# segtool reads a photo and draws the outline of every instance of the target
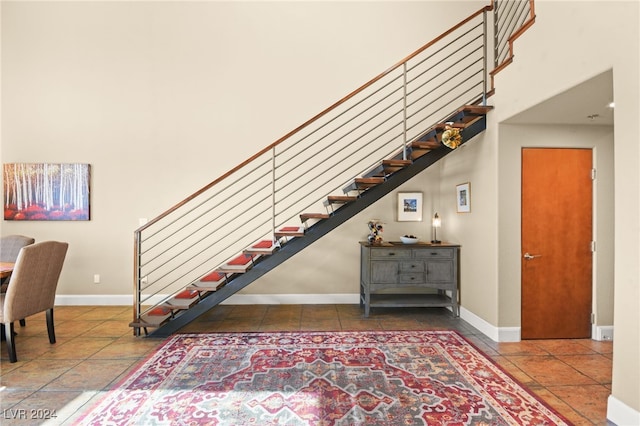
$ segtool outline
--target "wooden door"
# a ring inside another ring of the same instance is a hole
[[[589,338],[591,333],[592,289],[592,185],[592,149],[524,148],[522,154],[522,250],[521,254],[522,274],[522,322],[521,339],[568,338]]]

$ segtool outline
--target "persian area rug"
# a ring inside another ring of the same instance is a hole
[[[370,332],[296,332],[188,334],[173,336],[114,389],[104,396],[79,420],[82,425],[366,425],[560,425],[569,423],[538,400],[455,331],[426,331]]]

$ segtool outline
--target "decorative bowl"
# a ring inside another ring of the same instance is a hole
[[[418,238],[412,235],[408,236],[401,236],[400,238],[402,243],[405,244],[415,244],[418,242]]]

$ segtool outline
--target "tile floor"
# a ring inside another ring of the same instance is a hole
[[[445,309],[374,309],[369,318],[364,318],[358,305],[220,305],[184,328],[182,332],[308,330],[359,330],[454,329],[460,332],[523,384],[576,425],[606,425],[606,402],[610,393],[612,360],[612,343],[587,340],[549,340],[497,343],[487,338],[463,320],[454,318]],[[57,344],[50,345],[47,337],[45,320],[42,314],[28,318],[26,327],[16,326],[18,363],[9,363],[4,341],[1,348],[0,381],[0,425],[74,424],[73,419],[88,402],[113,386],[161,343],[161,339],[134,337],[128,324],[131,319],[131,307],[60,306],[55,310]],[[42,417],[52,413],[57,416],[50,421],[30,417]]]

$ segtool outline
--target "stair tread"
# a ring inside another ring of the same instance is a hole
[[[473,105],[466,105],[462,107],[461,106],[460,111],[470,114],[481,115],[485,115],[494,108],[493,106]]]
[[[384,181],[384,179],[380,177],[361,177],[355,179],[356,182],[367,183],[380,183]]]
[[[463,122],[465,126],[465,128],[468,127],[473,124],[477,121],[482,119],[485,116],[481,115],[468,115],[463,118]]]
[[[171,315],[172,311],[172,309],[167,307],[159,306],[157,306],[145,314],[148,316],[160,316]]]
[[[248,254],[240,254],[228,262],[216,269],[218,272],[227,273],[244,273],[253,266],[253,261],[260,255]]]
[[[330,218],[330,215],[326,213],[302,213],[304,214],[300,214],[300,219],[304,222],[309,219],[326,219]]]
[[[203,277],[198,281],[192,283],[186,287],[187,290],[208,291],[216,291],[225,285],[227,281],[227,275],[223,273],[216,270],[210,273]]]
[[[251,246],[251,248],[258,249],[269,249],[267,248],[273,247],[274,243],[272,240],[264,240],[260,241]]]
[[[138,321],[131,322],[129,325],[131,327],[138,327],[142,328],[147,327],[159,327],[168,322],[171,317],[170,313],[169,315],[163,316],[154,316],[142,315]]]
[[[168,306],[174,309],[180,310],[184,310],[188,309],[198,303],[199,299],[199,296],[196,297],[192,299],[170,299],[172,300],[166,302],[166,306]]]
[[[134,321],[129,324],[130,327],[159,327],[165,323],[169,321],[173,314],[173,310],[167,307],[159,306],[142,315],[141,316],[138,321]]]
[[[472,105],[465,105],[457,110],[458,113],[462,113],[462,118],[452,122],[444,122],[436,124],[433,128],[438,131],[443,131],[448,126],[455,128],[463,129],[467,127],[483,117],[491,110],[493,109],[493,106]]]
[[[272,254],[277,249],[277,245],[271,240],[263,240],[242,251],[245,254],[261,254],[268,255]]]
[[[440,130],[443,131],[448,127],[457,128],[462,129],[466,127],[465,123],[463,122],[449,122],[445,123],[438,123],[435,127],[436,130]]]
[[[331,195],[327,197],[327,200],[331,203],[346,203],[355,201],[357,198],[356,196],[340,195]]]
[[[414,162],[412,160],[392,159],[383,160],[382,165],[382,172],[376,173],[375,177],[384,177],[391,174],[401,170],[408,166]]]
[[[361,189],[370,188],[370,187],[378,185],[384,182],[384,177],[363,177],[359,178],[356,178],[354,181],[357,187]]]
[[[223,265],[218,269],[220,270],[227,273],[231,273],[235,274],[236,273],[245,273],[246,271],[250,269],[251,265],[239,266],[227,266]]]
[[[180,310],[188,309],[199,301],[200,297],[200,293],[195,290],[185,289],[175,295],[170,299],[162,305],[171,309],[182,309]]]
[[[174,296],[174,299],[188,300],[191,299],[199,297],[198,296],[198,292],[196,291],[186,289]]]
[[[218,282],[223,281],[226,279],[226,275],[224,273],[217,271],[213,271],[199,280],[201,282]]]
[[[411,147],[415,149],[418,149],[431,150],[439,148],[441,145],[439,142],[435,141],[415,141],[411,143]]]
[[[190,284],[185,288],[188,290],[195,290],[201,292],[213,292],[218,290],[223,287],[227,283],[223,280],[222,283],[206,282],[198,282]]]
[[[304,236],[304,228],[300,226],[288,226],[286,227],[280,228],[279,230],[275,232],[275,236],[279,238],[280,237],[299,237]]]
[[[252,264],[248,264],[246,265],[222,265],[219,269],[220,271],[231,274],[244,273],[249,270],[252,266]]]
[[[240,254],[232,259],[232,260],[228,261],[225,265],[230,266],[244,266],[248,264],[253,260],[253,256],[251,255]]]
[[[390,159],[386,160],[383,160],[383,165],[394,166],[400,167],[404,167],[412,164],[412,161],[410,160]]]

